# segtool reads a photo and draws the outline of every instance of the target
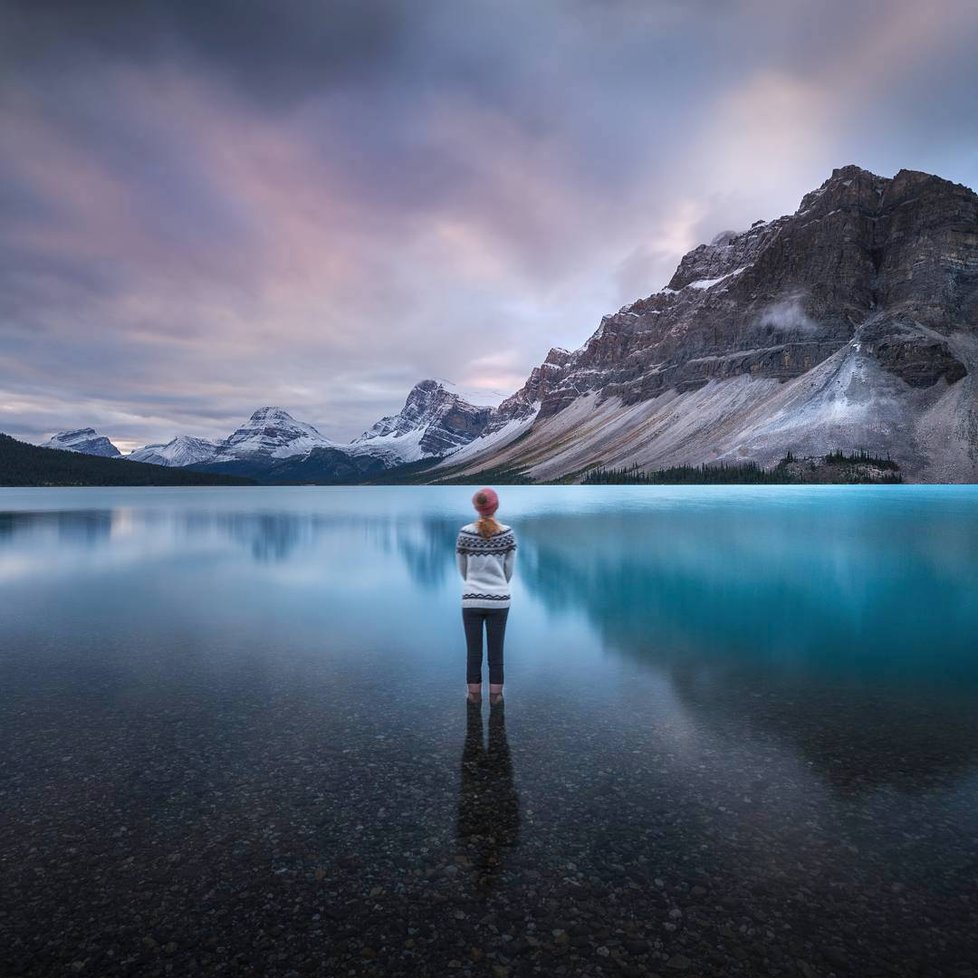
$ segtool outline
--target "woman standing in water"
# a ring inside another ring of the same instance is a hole
[[[468,703],[481,703],[482,688],[483,626],[486,634],[490,701],[491,706],[501,702],[504,678],[503,649],[506,624],[510,603],[509,583],[513,573],[516,546],[515,537],[510,527],[497,521],[494,516],[499,504],[497,493],[492,488],[482,488],[471,499],[479,517],[477,521],[465,525],[458,534],[456,551],[459,570],[463,579],[462,614],[467,646]]]

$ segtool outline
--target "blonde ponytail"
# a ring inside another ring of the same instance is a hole
[[[476,523],[477,530],[482,537],[487,539],[501,530],[501,526],[493,515],[485,517],[481,517]]]

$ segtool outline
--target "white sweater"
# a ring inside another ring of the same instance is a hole
[[[488,538],[481,537],[474,522],[464,526],[459,533],[456,548],[458,567],[464,582],[462,601],[462,608],[507,608],[511,605],[509,583],[512,576],[517,546],[512,528],[500,523],[501,529]]]

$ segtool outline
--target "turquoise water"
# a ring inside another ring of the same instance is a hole
[[[838,973],[970,973],[978,964],[970,934],[978,919],[978,487],[523,487],[502,489],[501,519],[513,525],[520,541],[506,649],[506,704],[484,730],[464,704],[464,660],[454,542],[472,491],[464,488],[273,488],[0,490],[0,732],[4,740],[0,853],[14,895],[32,893],[27,909],[0,915],[0,963],[30,974],[83,962],[96,974],[151,972],[164,958],[177,968],[219,966],[239,944],[267,974],[320,966],[382,974],[428,966],[481,974],[493,962],[515,974],[566,966],[568,973],[697,968],[713,974]],[[207,894],[217,943],[203,946],[186,916]],[[271,926],[293,933],[281,963],[257,935]],[[153,892],[155,948],[145,943],[145,889]],[[37,926],[39,912],[60,922],[58,940]],[[103,903],[103,916],[81,912],[93,891]],[[520,927],[504,929],[504,908],[519,912]]]

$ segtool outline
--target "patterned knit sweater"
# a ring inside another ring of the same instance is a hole
[[[517,546],[512,528],[500,523],[501,529],[488,538],[484,538],[478,531],[475,522],[464,526],[458,534],[456,549],[458,567],[464,582],[462,601],[462,608],[507,608],[511,605],[509,583],[512,576]]]

